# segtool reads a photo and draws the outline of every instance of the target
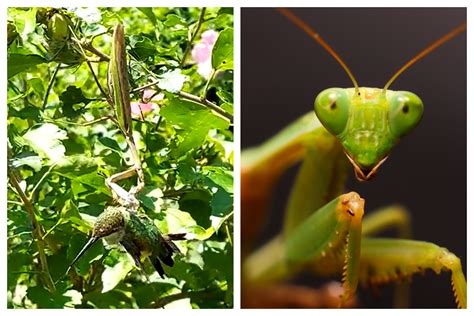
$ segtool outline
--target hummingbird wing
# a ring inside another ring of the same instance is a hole
[[[166,240],[187,240],[186,235],[186,233],[170,233],[162,236]]]
[[[124,238],[124,239],[120,241],[120,243],[132,257],[134,260],[135,264],[139,269],[142,275],[144,275],[149,282],[149,280],[148,276],[145,272],[145,269],[143,264],[141,261],[141,254],[140,250],[137,246],[137,245],[132,242],[134,241],[127,238]]]

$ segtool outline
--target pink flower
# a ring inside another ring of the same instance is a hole
[[[134,115],[140,117],[142,113],[145,114],[153,110],[154,105],[155,104],[151,103],[131,102],[131,109],[132,115]]]
[[[137,116],[135,117],[140,117],[150,112],[156,108],[156,103],[154,102],[162,100],[164,96],[162,93],[156,94],[156,91],[152,89],[145,89],[143,92],[142,101],[145,101],[143,102],[136,102],[138,101],[131,102],[131,109],[132,115]]]
[[[218,32],[211,30],[207,30],[201,34],[201,41],[194,46],[192,52],[191,51],[192,58],[198,65],[198,73],[202,76],[207,79],[210,75],[212,71],[212,66],[211,62],[212,52],[213,47],[218,37]]]

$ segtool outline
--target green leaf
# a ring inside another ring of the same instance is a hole
[[[221,117],[216,115],[210,110],[201,104],[177,98],[173,98],[168,105],[160,110],[160,114],[171,123],[176,125],[183,129],[179,134],[182,138],[182,141],[174,151],[173,155],[177,157],[181,156],[192,149],[200,146],[203,142],[210,129],[227,129],[229,125],[229,122]]]
[[[233,28],[228,28],[220,32],[219,36],[213,48],[212,57],[212,66],[214,69],[223,70],[233,69]]]
[[[209,227],[211,223],[210,217],[212,210],[210,204],[211,196],[207,190],[195,190],[191,192],[184,194],[181,198],[179,202],[180,208],[181,209],[187,212],[191,215],[198,225],[205,227]]]
[[[150,186],[145,186],[145,187],[139,194],[139,198],[145,207],[152,211],[156,211],[160,209],[160,208],[163,203],[163,193],[161,189],[159,188],[154,187]]]
[[[38,55],[32,54],[28,55],[16,54],[10,54],[8,57],[8,70],[7,68],[8,80],[14,76],[19,73],[29,70],[35,66],[44,63],[48,61],[46,59]]]
[[[207,166],[202,169],[207,173],[207,177],[211,180],[217,185],[221,187],[228,192],[231,193],[233,192],[233,172],[231,171],[225,170],[220,167],[208,166]]]
[[[219,190],[213,195],[211,203],[212,211],[212,215],[215,216],[221,217],[226,215],[232,210],[233,206],[233,199],[231,195],[227,192],[221,189],[217,189]]]
[[[75,86],[69,86],[66,91],[61,94],[59,98],[61,100],[63,109],[63,114],[68,118],[75,118],[83,112],[83,107],[88,104],[91,100],[84,96],[81,89]],[[78,110],[74,106],[79,104],[83,104]]]
[[[120,260],[117,264],[112,267],[107,266],[102,274],[102,282],[103,284],[102,293],[105,293],[113,289],[123,280],[124,280],[127,275],[132,269],[134,265],[129,257],[130,256],[124,256],[122,260]]]
[[[182,210],[172,208],[168,208],[166,211],[166,221],[160,223],[160,228],[164,233],[169,232],[176,233],[186,231],[182,229],[187,227],[191,227],[196,225],[196,221],[193,219],[189,213],[181,211]]]
[[[8,113],[9,117],[16,117],[24,119],[31,119],[37,121],[41,120],[41,113],[39,108],[35,106],[31,105],[27,105],[24,107],[19,111],[18,112],[15,108],[11,107],[8,108]]]
[[[166,26],[172,27],[177,25],[181,25],[185,24],[184,22],[178,15],[174,14],[168,14],[164,23],[165,27]]]
[[[137,59],[142,60],[146,60],[148,57],[153,56],[156,54],[156,50],[155,45],[151,39],[147,37],[143,36],[133,35],[129,37],[129,44],[131,48],[130,53],[132,53]]]
[[[146,15],[149,20],[155,25],[157,21],[156,22],[156,18],[153,12],[152,8],[148,7],[138,7],[136,8],[142,12],[142,13]]]
[[[52,162],[56,162],[63,158],[65,153],[65,147],[60,141],[67,138],[67,133],[59,128],[58,126],[50,123],[45,123],[36,128],[32,129],[22,136],[23,138],[30,147],[42,157],[48,159]]]

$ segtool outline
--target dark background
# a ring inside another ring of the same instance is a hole
[[[401,203],[411,211],[415,239],[433,242],[450,250],[460,257],[466,274],[466,34],[464,33],[434,51],[403,73],[391,86],[391,90],[408,90],[417,94],[425,103],[425,113],[420,125],[397,146],[379,171],[374,181],[367,183],[358,183],[352,172],[346,189],[358,191],[366,200],[366,212],[388,204]],[[258,145],[304,113],[312,110],[314,99],[319,92],[328,87],[353,87],[348,76],[332,57],[306,34],[273,9],[242,9],[241,19],[242,97],[242,148]],[[430,44],[466,20],[466,9],[428,9],[424,8],[396,9],[357,9],[308,8],[292,10],[320,34],[344,59],[362,87],[383,87],[390,77],[407,61]],[[455,307],[450,281],[450,272],[437,275],[430,271],[423,276],[415,276],[412,282],[411,307]],[[297,168],[293,168],[282,180],[275,193],[271,209],[271,222],[267,223],[262,243],[280,231],[286,199]],[[364,307],[390,307],[392,302],[392,285],[380,289],[376,296],[369,290],[357,292]],[[310,285],[315,285],[306,276],[298,282]]]

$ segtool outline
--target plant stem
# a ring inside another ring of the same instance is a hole
[[[199,31],[203,21],[206,9],[204,6],[201,10],[200,16],[195,30],[187,44],[186,48],[181,61],[180,64],[180,68],[182,68],[188,55],[191,48],[193,42]]]
[[[206,100],[207,96],[207,94],[210,83],[214,77],[216,72],[217,71],[213,68],[209,77],[207,81],[202,94],[201,97],[202,100]]]
[[[34,198],[36,190],[38,190],[39,187],[54,168],[56,165],[56,163],[55,163],[50,166],[50,167],[43,175],[39,181],[36,184],[30,193],[29,197],[30,201],[35,202],[35,200]]]
[[[43,109],[46,107],[49,96],[51,90],[55,79],[60,69],[61,63],[58,63],[58,65],[53,73],[53,74],[48,84],[48,86],[44,96],[43,101],[42,107]]]
[[[83,47],[83,43],[79,40],[73,29],[69,26],[69,29],[73,37],[73,40],[78,44],[82,54],[85,59],[88,66],[99,89],[101,93],[106,99],[109,104],[113,107],[113,105],[112,101],[109,96],[102,87],[92,67],[92,63],[88,60]],[[108,58],[107,56],[107,60],[109,60]],[[88,46],[92,47],[91,45]]]
[[[16,171],[12,167],[8,167],[8,174],[10,182],[17,192],[29,216],[32,223],[33,228],[32,232],[37,245],[38,253],[43,275],[45,279],[47,288],[51,292],[55,292],[56,290],[54,283],[50,274],[47,259],[45,252],[45,243],[44,243],[42,226],[38,222],[36,218],[36,213],[35,208],[26,194],[23,190],[20,185],[20,178]],[[9,160],[11,158],[12,154],[11,150],[9,146],[7,146],[8,158]]]
[[[113,104],[111,99],[110,97],[105,91],[101,85],[92,67],[92,65],[90,61],[86,61],[88,66],[99,89],[101,93],[106,99],[107,101],[112,107],[113,109]]]
[[[152,308],[162,308],[171,302],[186,298],[212,298],[219,297],[223,296],[223,292],[210,290],[201,290],[199,291],[195,291],[183,292],[169,295],[165,297],[158,299],[155,304],[153,304]]]

